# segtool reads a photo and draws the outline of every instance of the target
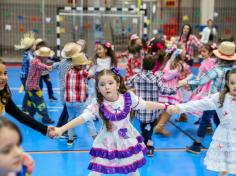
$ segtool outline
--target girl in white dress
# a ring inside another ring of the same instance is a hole
[[[111,70],[103,70],[96,75],[96,84],[97,102],[88,106],[80,116],[59,128],[55,128],[55,131],[51,131],[51,135],[55,137],[60,136],[63,132],[98,116],[103,120],[102,129],[94,141],[92,149],[90,150],[91,160],[88,169],[91,170],[89,176],[99,176],[103,174],[124,174],[132,176],[140,176],[138,169],[142,167],[146,162],[144,156],[147,151],[147,149],[139,132],[134,128],[129,119],[131,108],[136,109],[142,109],[151,110],[164,109],[168,106],[164,104],[144,100],[126,89],[123,79],[120,75],[118,69],[115,68]]]
[[[207,169],[219,172],[219,176],[225,176],[229,173],[230,174],[236,174],[236,67],[226,74],[225,87],[222,92],[214,94],[208,97],[206,97],[200,100],[193,101],[183,104],[179,104],[175,106],[168,106],[168,113],[192,112],[201,110],[216,110],[217,113],[220,119],[220,123],[215,132],[211,143],[208,151],[204,160],[204,164],[206,165]],[[233,55],[236,57],[236,54]]]

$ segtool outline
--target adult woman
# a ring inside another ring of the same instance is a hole
[[[214,26],[213,20],[212,19],[208,19],[207,22],[207,26],[203,29],[202,34],[201,42],[205,44],[206,43],[214,43],[212,42],[216,41],[215,39],[217,34],[216,29]]]

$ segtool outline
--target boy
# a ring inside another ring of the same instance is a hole
[[[176,93],[176,90],[164,88],[160,77],[154,75],[152,71],[155,65],[155,60],[152,55],[146,55],[143,60],[143,70],[129,79],[126,84],[129,88],[131,88],[135,89],[137,95],[141,97],[146,101],[158,101],[158,92],[160,91],[164,94],[172,94]],[[136,117],[138,118],[140,122],[141,131],[143,138],[144,136],[144,141],[148,149],[149,149],[148,156],[153,156],[154,150],[152,139],[151,139],[153,131],[157,118],[161,112],[157,111],[143,110],[139,110],[135,112]]]

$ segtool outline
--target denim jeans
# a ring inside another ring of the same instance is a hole
[[[43,81],[44,81],[47,87],[48,95],[49,99],[53,98],[54,97],[53,93],[52,84],[50,77],[50,75],[48,74],[44,75],[41,75],[40,84],[40,88],[43,89]]]
[[[217,114],[215,110],[207,110],[209,111],[204,111],[202,116],[200,120],[200,124],[197,132],[197,136],[201,138],[204,138],[206,134],[208,124],[209,124],[212,117],[213,117],[213,120],[216,125],[217,126],[218,126],[220,122]]]
[[[87,105],[83,102],[66,102],[67,109],[69,118],[68,117],[68,121],[70,121],[81,115],[81,113],[82,113],[86,106]],[[89,133],[91,137],[96,136],[97,134],[95,126],[93,121],[91,120],[87,121],[86,123],[88,130]],[[73,129],[68,130],[68,133],[69,139],[73,139],[75,137],[73,137],[75,133],[74,127]]]

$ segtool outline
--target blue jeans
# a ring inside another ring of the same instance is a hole
[[[81,114],[85,108],[86,106],[87,105],[83,102],[66,102],[67,109],[69,118],[68,117],[68,121],[70,121],[81,115]],[[91,120],[87,121],[86,123],[88,130],[89,133],[91,137],[96,136],[97,134],[95,126],[93,121]],[[69,140],[73,140],[75,132],[74,127],[73,129],[69,129],[68,132]]]
[[[201,138],[204,138],[206,134],[208,124],[210,123],[211,118],[213,118],[213,120],[216,125],[217,126],[218,126],[220,122],[217,114],[215,110],[207,110],[209,111],[204,111],[202,116],[200,120],[200,124],[197,132],[197,136]]]

